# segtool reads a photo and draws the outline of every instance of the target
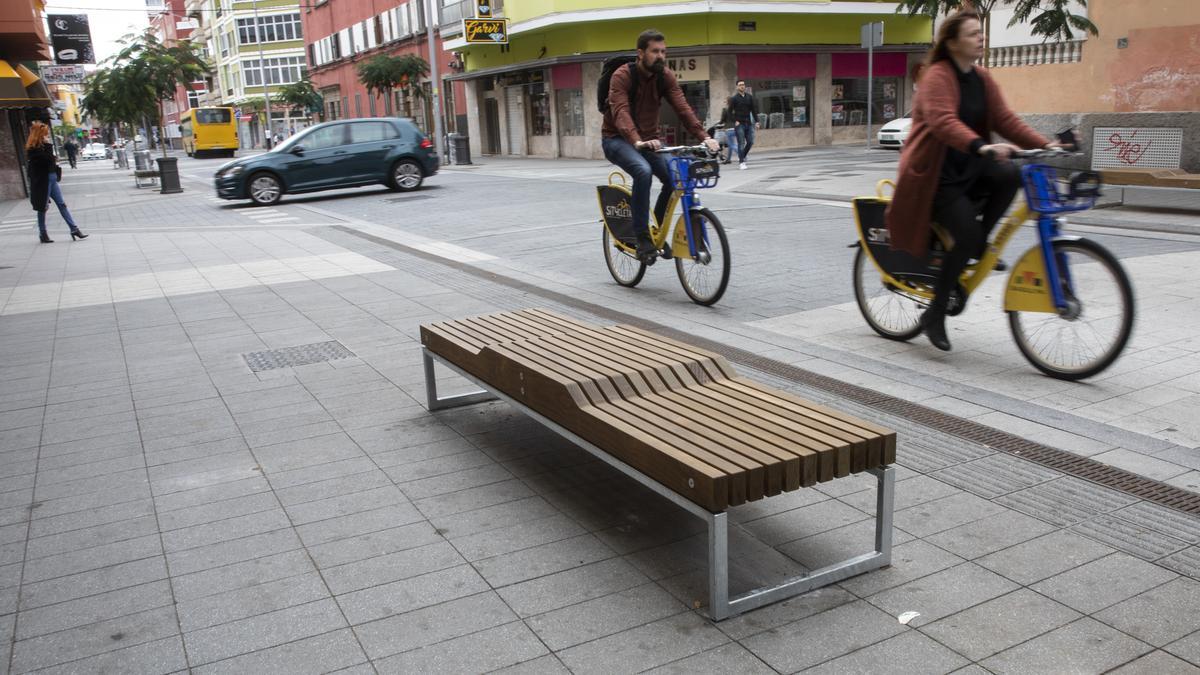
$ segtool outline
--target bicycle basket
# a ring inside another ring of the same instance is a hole
[[[1093,172],[1080,172],[1073,175],[1068,171],[1041,164],[1030,164],[1021,168],[1025,196],[1029,207],[1034,211],[1041,213],[1056,213],[1085,210],[1093,207],[1100,193],[1099,184],[1099,175]]]
[[[695,183],[694,188],[705,188],[714,187],[718,181],[720,170],[720,163],[716,158],[710,159],[698,159],[691,161],[689,169],[690,177]]]

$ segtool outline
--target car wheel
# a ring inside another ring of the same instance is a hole
[[[421,167],[416,161],[409,159],[401,159],[394,164],[390,173],[390,187],[395,190],[402,191],[410,191],[418,189],[422,184],[424,175]]]
[[[282,187],[278,178],[271,173],[261,172],[251,176],[248,181],[248,191],[250,199],[258,206],[268,206],[277,203],[282,195]]]

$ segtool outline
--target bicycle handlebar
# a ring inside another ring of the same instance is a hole
[[[1051,157],[1070,157],[1081,156],[1085,153],[1079,150],[1066,150],[1059,148],[1046,149],[1042,149],[1022,150],[1012,153],[1012,157],[1022,159],[1027,159]]]
[[[680,154],[688,152],[702,152],[706,154],[715,156],[715,154],[708,150],[707,146],[703,144],[695,145],[665,146],[658,149],[654,152],[668,154]]]

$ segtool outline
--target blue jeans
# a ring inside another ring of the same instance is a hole
[[[672,192],[670,173],[667,158],[659,153],[648,151],[640,151],[621,137],[602,138],[602,148],[606,158],[629,174],[633,179],[632,194],[632,216],[634,232],[639,234],[648,233],[649,199],[654,177],[658,177],[663,186],[655,206],[655,214],[658,221],[662,221],[667,203]]]
[[[755,126],[753,122],[748,123],[740,123],[736,126],[736,130],[738,141],[738,152],[739,162],[744,162],[754,143],[755,139]]]
[[[739,144],[736,129],[734,128],[726,129],[726,143],[729,148],[731,153],[730,157],[732,157],[734,153],[738,153]]]
[[[67,223],[71,231],[77,231],[78,229],[66,205],[55,174],[52,170],[49,176],[49,183],[48,194],[50,199],[56,204],[59,211],[62,216]],[[37,223],[40,234],[46,235],[46,217],[49,204],[49,200],[45,208],[37,212]]]

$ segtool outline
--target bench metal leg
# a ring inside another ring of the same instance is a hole
[[[728,595],[728,523],[726,513],[707,514],[709,534],[709,593],[710,615],[714,620],[720,620],[891,564],[895,469],[889,468],[868,470],[877,476],[877,501],[875,550],[813,571],[807,574],[787,580],[775,586],[759,588],[730,599]]]
[[[427,406],[430,411],[434,411],[489,401],[496,400],[497,396],[490,391],[484,390],[477,392],[456,395],[439,398],[437,394],[436,380],[434,369],[434,359],[428,350],[422,347],[427,400]]]
[[[516,408],[685,510],[705,520],[708,530],[709,616],[717,621],[888,565],[891,561],[895,471],[892,467],[868,470],[877,477],[877,505],[874,550],[785,581],[777,585],[756,589],[730,599],[728,587],[729,577],[728,517],[726,513],[712,513],[662,485],[636,469],[558,424],[500,392],[486,390],[486,385],[473,376],[423,349],[428,406],[430,411],[498,399],[507,402]],[[479,392],[441,398],[437,397],[433,365],[435,358],[446,367],[485,389]]]

